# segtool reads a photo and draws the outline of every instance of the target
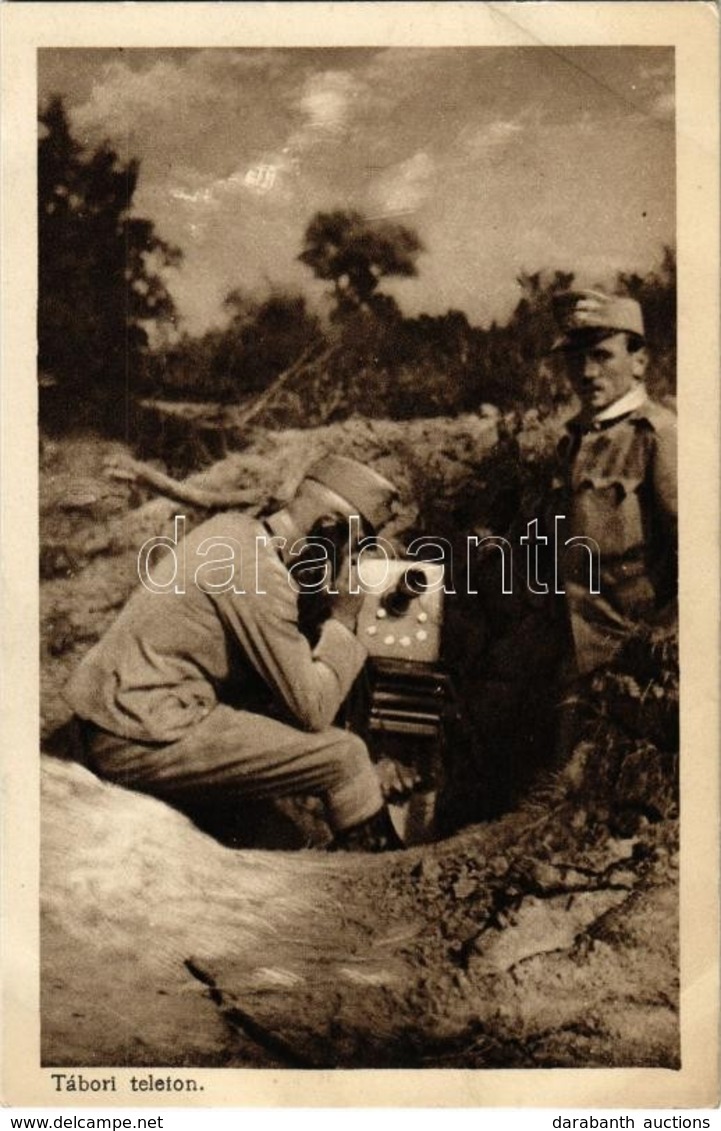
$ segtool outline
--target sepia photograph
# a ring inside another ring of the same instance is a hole
[[[678,365],[694,267],[683,251],[677,44],[671,36],[612,35],[561,43],[497,32],[460,39],[369,34],[354,3],[328,36],[243,34],[251,17],[232,20],[226,36],[169,37],[39,35],[35,56],[34,194],[23,205],[36,211],[32,324],[36,347],[35,439],[23,449],[37,501],[37,619],[24,638],[39,673],[37,739],[23,735],[26,760],[38,759],[38,893],[38,1064],[48,1102],[214,1102],[204,1069],[341,1070],[651,1070],[672,1083],[689,1064],[683,1039],[679,868],[692,812],[679,773],[694,766],[713,807],[707,743],[696,738],[714,711],[678,716],[705,671],[695,632],[716,605],[679,602],[679,568],[704,575],[687,537],[700,535],[698,504],[679,488],[679,436],[700,424]],[[716,398],[702,365],[709,400],[708,435],[697,450],[705,484],[716,452]],[[718,813],[699,820],[712,846]]]

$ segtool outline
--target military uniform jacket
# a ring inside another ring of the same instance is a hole
[[[611,660],[635,625],[654,622],[674,608],[677,585],[677,521],[676,416],[670,410],[646,398],[637,398],[641,403],[620,417],[586,423],[580,415],[569,421],[558,448],[560,464],[559,492],[555,495],[555,513],[566,518],[556,522],[559,571],[565,591],[578,670],[583,673]],[[600,562],[600,594],[590,592],[590,551],[579,541],[566,545],[572,538],[592,540],[598,546]]]
[[[139,586],[112,627],[85,657],[67,687],[65,696],[76,714],[107,731],[133,741],[167,743],[179,739],[220,702],[274,717],[313,732],[330,726],[367,656],[364,646],[339,622],[330,618],[323,625],[317,645],[313,650],[298,628],[298,592],[264,525],[245,515],[229,512],[217,515],[195,529],[176,547],[176,561],[162,561],[151,576],[158,581],[172,576],[174,565],[178,567],[177,591],[153,592]]]

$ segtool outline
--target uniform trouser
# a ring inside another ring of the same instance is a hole
[[[86,723],[85,744],[89,765],[104,779],[157,796],[182,806],[196,795],[205,795],[217,789],[222,794],[234,792],[240,800],[263,800],[297,794],[319,795],[324,799],[328,821],[334,831],[348,828],[371,817],[384,804],[380,785],[365,744],[356,734],[333,727],[319,732],[306,732],[275,720],[219,704],[181,738],[169,744],[146,744],[125,740]]]

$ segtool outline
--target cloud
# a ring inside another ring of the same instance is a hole
[[[326,70],[307,75],[292,96],[292,110],[301,123],[287,135],[274,164],[299,171],[301,160],[317,149],[328,150],[348,141],[356,119],[356,111],[363,93],[363,82],[350,73],[342,70]]]
[[[657,58],[652,62],[641,62],[638,66],[637,72],[640,79],[647,81],[659,81],[665,84],[673,81],[674,69],[673,57],[670,48],[665,53],[667,57],[659,59]]]
[[[649,107],[653,116],[663,119],[672,119],[675,113],[675,96],[673,90],[658,93]]]
[[[377,51],[364,67],[364,77],[367,90],[368,109],[374,112],[391,110],[418,97],[425,99],[430,91],[444,92],[453,82],[453,65],[462,62],[457,71],[462,71],[463,52],[456,48],[402,48],[392,47]]]
[[[326,71],[312,76],[307,80],[299,101],[300,108],[308,120],[306,128],[333,135],[344,131],[352,101],[357,93],[357,82],[345,71]]]
[[[245,220],[249,217],[248,208],[254,208],[254,203],[261,204],[286,205],[293,196],[291,177],[296,174],[293,163],[281,156],[242,167],[227,177],[208,178],[201,182],[194,178],[188,183],[176,183],[168,188],[167,195],[175,208],[185,213],[184,218],[178,217],[179,222],[184,223],[196,239],[207,230],[208,222],[222,223],[236,221],[239,208],[245,207]]]
[[[273,51],[239,52],[206,49],[179,58],[169,53],[130,53],[130,58],[113,59],[104,63],[91,87],[90,97],[71,112],[76,129],[88,142],[108,137],[124,156],[140,151],[145,161],[171,168],[180,152],[191,155],[195,167],[217,167],[219,155],[227,157],[237,150],[258,150],[267,140],[268,131],[283,122],[284,67],[288,70],[288,60]]]
[[[515,268],[574,264],[588,251],[618,252],[620,265],[633,268],[639,253],[673,229],[673,137],[666,123],[673,110],[673,60],[670,52],[646,49],[549,51],[542,49],[390,49],[359,51],[218,49],[84,53],[82,84],[74,75],[79,61],[72,51],[54,52],[51,88],[65,92],[75,135],[90,146],[109,136],[123,158],[138,156],[142,168],[134,206],[154,221],[161,235],[185,249],[187,259],[172,283],[179,306],[197,330],[218,320],[222,294],[232,286],[263,288],[269,280],[305,287],[309,272],[295,261],[305,225],[316,210],[350,206],[381,217],[423,212],[412,224],[432,250],[416,287],[418,310],[466,306],[471,317],[498,313],[500,303],[516,301],[512,286]]]
[[[167,129],[180,120],[186,121],[189,109],[195,116],[206,111],[211,103],[222,94],[217,88],[213,91],[205,77],[174,61],[160,59],[144,71],[137,71],[121,60],[106,63],[101,79],[94,83],[89,101],[75,109],[73,117],[79,130],[108,135],[119,141],[130,132],[142,131],[151,119],[154,129]]]
[[[459,145],[469,157],[476,157],[484,155],[491,151],[504,148],[518,140],[525,130],[524,124],[520,117],[516,119],[495,119],[491,121],[487,121],[480,125],[473,123],[465,127],[459,136]]]
[[[238,61],[242,66],[242,75],[236,74],[227,62],[214,59],[212,52],[205,51],[193,62],[192,75],[196,88],[190,99],[194,114],[199,103],[198,92],[215,100],[214,121],[234,116],[240,98],[239,89],[245,90],[245,104],[242,111],[242,126],[238,123],[239,148],[243,157],[225,177],[206,177],[191,192],[181,185],[173,191],[174,198],[202,206],[228,205],[241,196],[261,197],[274,202],[287,201],[294,195],[298,178],[313,152],[319,148],[325,151],[347,142],[362,84],[347,71],[332,69],[311,73],[290,67],[279,84],[267,91],[265,67],[272,66],[276,72],[279,65],[275,55],[266,56],[263,65],[259,62],[249,75],[244,58]],[[248,106],[251,102],[277,124],[277,132],[268,128],[252,131],[260,144],[248,145]],[[288,128],[288,106],[291,111],[292,128]],[[183,125],[187,134],[188,122],[186,114]],[[207,127],[208,116],[203,111],[203,119]]]
[[[326,71],[308,78],[288,53],[269,51],[231,51],[207,49],[185,54],[130,53],[130,57],[110,59],[98,70],[89,97],[71,110],[75,130],[90,145],[107,136],[123,158],[140,155],[143,171],[139,201],[153,184],[164,186],[163,197],[173,210],[175,223],[198,239],[215,213],[234,210],[242,200],[286,201],[292,193],[299,168],[298,154],[325,137],[337,135],[342,129],[353,92],[352,80],[341,72]],[[300,129],[288,131],[288,102],[292,103],[302,121]]]
[[[632,87],[635,97],[641,101],[640,113],[646,113],[657,119],[666,120],[672,119],[675,113],[674,68],[673,53],[668,49],[661,53],[654,51],[651,61],[640,61],[637,67]]]
[[[435,161],[425,151],[419,151],[408,159],[391,167],[373,182],[369,190],[369,198],[372,210],[383,216],[399,215],[415,211],[419,208],[432,190],[436,169]]]

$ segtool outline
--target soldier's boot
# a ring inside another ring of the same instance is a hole
[[[337,832],[334,839],[328,847],[329,851],[383,852],[400,850],[405,847],[394,826],[387,806],[384,806],[363,822]]]

